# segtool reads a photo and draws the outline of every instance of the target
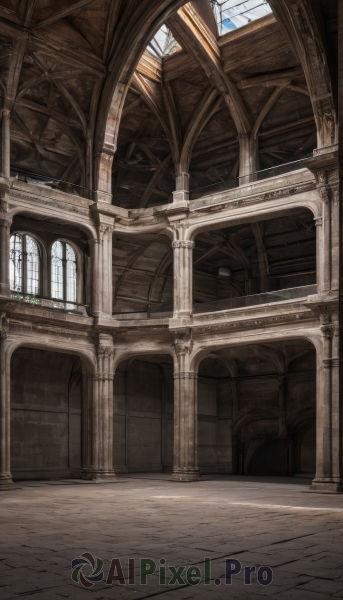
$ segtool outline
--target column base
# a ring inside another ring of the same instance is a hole
[[[82,471],[81,479],[84,480],[92,480],[93,476],[93,470],[90,468],[83,468]]]
[[[2,474],[4,475],[0,475],[0,491],[2,491],[11,490],[13,486],[13,482],[11,474]]]
[[[191,482],[200,481],[201,477],[199,472],[199,468],[188,468],[190,467],[180,468],[178,467],[173,469],[173,472],[171,478],[172,481],[185,482]]]
[[[343,481],[341,480],[326,478],[328,479],[314,479],[310,487],[310,492],[321,493],[343,493]]]
[[[93,469],[91,479],[94,480],[92,481],[97,480],[116,479],[116,476],[114,470],[100,470],[94,471]]]

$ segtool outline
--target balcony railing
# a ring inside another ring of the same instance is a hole
[[[194,314],[203,314],[224,311],[232,309],[242,308],[290,300],[306,297],[317,293],[317,284],[275,291],[252,295],[214,301],[206,303],[194,305]]]
[[[255,306],[304,298],[308,296],[317,294],[317,284],[310,285],[252,295],[219,300],[199,304],[195,303],[193,307],[193,314],[198,315],[210,313],[215,313],[228,310]],[[173,306],[171,302],[165,303],[157,303],[152,306],[150,305],[147,311],[138,310],[125,313],[117,313],[113,315],[116,319],[122,320],[137,319],[146,319],[169,318],[173,317]]]
[[[241,177],[215,183],[202,187],[190,190],[190,200],[194,200],[206,196],[230,190],[241,186],[247,184],[282,175],[305,168],[301,161],[314,155],[310,153],[302,156],[298,160],[263,170]],[[11,176],[16,177],[19,181],[43,187],[60,191],[85,198],[92,198],[93,191],[83,186],[24,170],[13,166],[11,169]]]
[[[85,198],[92,198],[92,191],[85,187],[76,184],[53,178],[54,177],[45,176],[28,171],[23,170],[15,167],[11,167],[11,176],[16,178],[20,181],[46,188],[61,191],[73,195]]]
[[[314,155],[310,154],[304,155],[299,160],[262,170],[256,172],[248,175],[232,179],[211,184],[203,187],[190,190],[190,200],[198,199],[204,196],[210,195],[230,190],[244,185],[287,174],[305,168],[301,161]]]
[[[25,294],[18,292],[11,292],[11,298],[19,301],[43,308],[55,309],[66,312],[85,316],[89,316],[89,307],[78,303],[68,302],[47,298],[31,295]]]

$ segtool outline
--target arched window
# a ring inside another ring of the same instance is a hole
[[[51,256],[51,294],[52,298],[68,302],[76,303],[76,256],[74,250],[68,243],[61,241],[57,241],[52,245]]]
[[[39,267],[39,253],[38,244],[30,235],[17,233],[11,236],[10,243],[10,286],[11,290],[32,295],[38,295],[40,286]]]

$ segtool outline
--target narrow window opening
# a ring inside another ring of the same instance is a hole
[[[69,244],[59,241],[55,241],[52,247],[51,254],[51,294],[53,299],[76,303],[76,280],[77,276],[76,257],[74,250]]]
[[[10,259],[9,263],[10,275],[10,287],[12,291],[33,295],[39,295],[40,279],[39,268],[40,266],[38,245],[34,239],[30,236],[25,234],[16,234],[11,236],[10,245]]]

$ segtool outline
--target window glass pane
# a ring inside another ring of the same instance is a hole
[[[26,244],[26,293],[36,295],[39,293],[39,259],[38,248],[37,244],[31,236],[27,235],[25,236]]]
[[[222,35],[230,31],[241,27],[272,12],[267,0],[248,0],[244,1],[240,0],[211,0],[220,35]]]
[[[56,241],[52,246],[51,255],[51,292],[52,298],[63,300],[63,246],[60,241]]]
[[[11,236],[10,245],[10,262],[9,266],[10,270],[10,288],[15,291],[22,292],[23,290],[22,282],[23,262],[23,240],[21,235],[18,234]]]
[[[72,302],[76,302],[76,258],[75,253],[72,247],[66,244],[66,279],[67,277],[66,286],[66,301]]]
[[[162,59],[163,57],[173,53],[181,49],[172,34],[170,30],[164,24],[152,39],[148,45],[148,51],[153,54],[157,58]]]

